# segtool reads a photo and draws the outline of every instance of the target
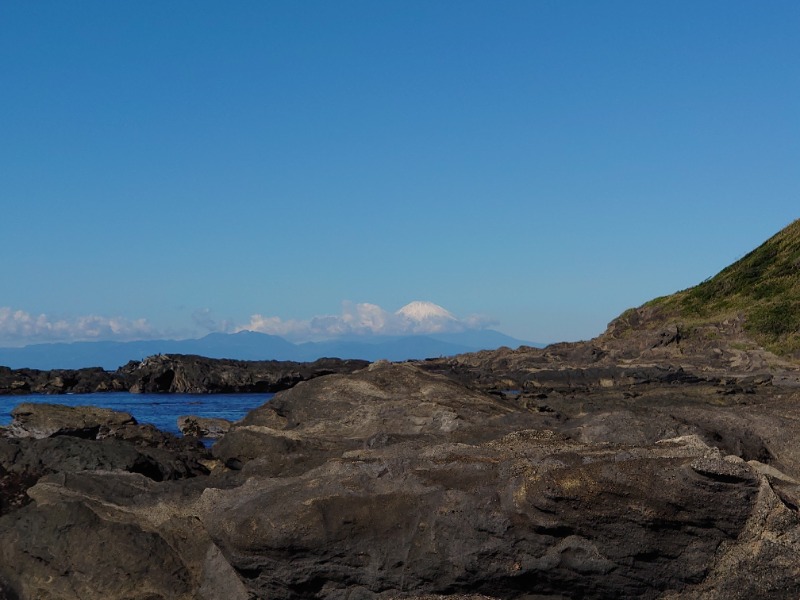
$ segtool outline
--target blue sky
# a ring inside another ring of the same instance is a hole
[[[584,340],[600,333],[608,321],[630,306],[690,286],[713,274],[800,216],[800,2],[680,1],[502,1],[110,2],[89,0],[78,3],[49,1],[0,3],[0,246],[4,270],[0,285],[0,345],[97,337],[192,336],[254,323],[305,323],[324,314],[340,318],[370,304],[390,314],[414,299],[435,302],[466,323],[490,323],[503,332],[532,341]]]

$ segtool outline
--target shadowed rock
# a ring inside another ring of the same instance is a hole
[[[301,381],[333,373],[348,373],[366,366],[368,361],[324,358],[308,363],[288,361],[248,361],[208,358],[190,355],[155,355],[140,361],[132,361],[113,372],[97,368],[43,371],[31,369],[11,369],[0,365],[0,394],[10,395],[84,393],[114,391],[130,391],[136,393],[257,393],[274,392],[286,389]]]
[[[301,381],[333,373],[348,373],[367,365],[367,361],[331,359],[321,359],[311,363],[302,363],[287,361],[246,361],[223,359],[213,359],[189,355],[160,355],[150,357],[140,362],[132,361],[118,370],[119,377],[125,380],[131,393],[270,393],[289,388]]]
[[[136,420],[128,413],[108,409],[89,406],[71,407],[57,404],[35,403],[23,403],[15,407],[12,411],[13,422],[8,426],[8,435],[12,437],[25,437],[42,438],[63,435],[93,439],[108,437],[128,425],[137,425]]]
[[[12,413],[15,420],[7,427],[0,430],[0,516],[29,503],[26,491],[43,476],[49,474],[90,470],[138,473],[156,481],[171,480],[205,474],[209,471],[203,463],[208,456],[206,450],[199,442],[176,437],[160,431],[151,425],[139,425],[131,415],[107,409],[29,403],[18,406]]]
[[[232,422],[226,419],[201,417],[191,415],[178,417],[177,424],[179,431],[185,436],[204,438],[217,438],[221,437],[231,429]]]

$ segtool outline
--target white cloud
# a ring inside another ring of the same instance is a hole
[[[191,316],[193,323],[203,331],[214,332],[231,332],[234,328],[234,324],[227,319],[219,320],[215,317],[211,309],[207,308],[202,308],[194,310]]]
[[[460,319],[441,307],[429,302],[413,302],[394,312],[390,312],[375,304],[344,302],[340,314],[316,316],[308,320],[284,319],[277,316],[252,315],[247,323],[236,325],[233,321],[216,318],[209,309],[197,309],[191,314],[194,330],[164,330],[154,328],[146,318],[133,319],[95,315],[72,317],[53,317],[46,314],[36,314],[8,307],[0,307],[0,346],[20,346],[34,343],[109,340],[120,341],[166,337],[197,337],[199,331],[236,332],[247,330],[281,336],[295,342],[314,341],[346,336],[400,335],[446,333],[485,328],[497,324],[492,320],[475,315]]]
[[[284,320],[276,316],[252,315],[248,323],[233,328],[234,331],[250,330],[285,337],[294,341],[318,340],[351,335],[397,335],[447,333],[483,328],[497,323],[495,321],[475,315],[463,319],[459,319],[443,308],[432,303],[415,301],[392,313],[375,304],[343,302],[341,314],[317,316],[307,320]]]
[[[341,322],[335,326],[343,331],[343,333],[354,334],[370,334],[391,333],[396,329],[395,316],[377,305],[369,303],[358,303],[344,302],[341,316],[337,319]],[[337,322],[334,318],[333,324]]]
[[[23,310],[16,310],[9,307],[0,307],[0,344],[12,344],[61,341],[71,341],[105,339],[135,339],[152,337],[154,331],[146,319],[131,320],[123,317],[106,317],[94,315],[58,319],[49,317],[45,314],[34,315]]]
[[[308,331],[308,322],[302,321],[288,320],[284,321],[278,317],[265,317],[259,314],[252,315],[248,324],[234,328],[235,332],[246,330],[253,331],[275,335],[292,337],[305,335]]]
[[[463,322],[467,329],[486,329],[498,326],[501,323],[496,319],[485,315],[473,314],[464,319]]]

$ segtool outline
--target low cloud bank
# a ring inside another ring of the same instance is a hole
[[[448,333],[460,332],[472,329],[482,329],[496,324],[496,321],[477,315],[473,315],[464,319],[459,319],[442,307],[429,302],[415,301],[392,313],[375,304],[345,302],[339,315],[318,316],[307,320],[284,320],[276,316],[252,315],[248,323],[235,327],[234,331],[253,331],[281,336],[296,341],[318,340],[346,336],[371,335],[398,335]]]
[[[211,332],[233,333],[247,330],[281,336],[294,342],[313,341],[349,336],[414,335],[453,333],[485,328],[496,325],[496,321],[477,315],[459,318],[440,306],[430,302],[414,301],[395,312],[390,312],[375,304],[344,302],[340,314],[318,316],[305,320],[287,319],[259,314],[252,315],[247,323],[239,324],[233,321],[216,319],[210,309],[198,309],[191,314],[195,335],[188,333],[176,337],[192,337]],[[38,343],[109,340],[123,341],[175,337],[177,330],[163,331],[152,326],[146,318],[133,319],[95,315],[59,318],[8,307],[0,307],[0,346],[20,346]]]
[[[11,345],[46,342],[109,339],[127,340],[152,337],[155,332],[146,319],[137,319],[133,320],[122,317],[108,317],[93,315],[70,318],[52,318],[45,314],[35,315],[23,310],[13,309],[9,307],[0,307],[0,343]]]

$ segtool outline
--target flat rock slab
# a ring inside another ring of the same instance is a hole
[[[128,425],[135,425],[136,421],[129,413],[90,406],[71,407],[57,404],[37,403],[21,403],[12,410],[13,421],[7,428],[10,436],[42,438],[63,435],[95,439],[105,437],[114,431]]]

